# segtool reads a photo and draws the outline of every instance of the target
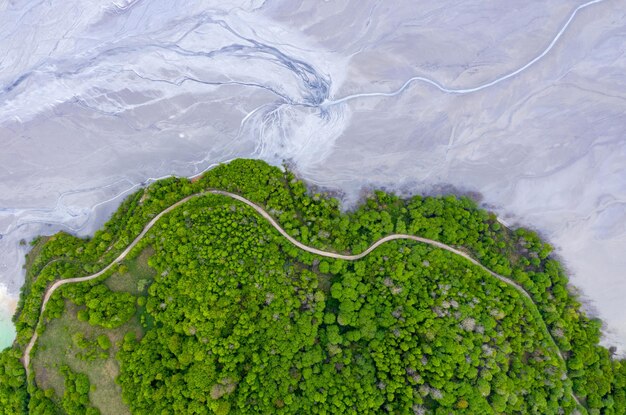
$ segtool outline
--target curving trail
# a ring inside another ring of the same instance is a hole
[[[253,202],[237,194],[221,190],[211,189],[185,197],[162,211],[149,221],[142,231],[115,260],[99,272],[88,276],[69,278],[56,281],[47,289],[42,304],[38,324],[32,337],[25,349],[22,360],[28,379],[30,374],[30,353],[38,338],[37,328],[41,322],[47,303],[56,290],[62,285],[87,281],[100,277],[125,258],[128,254],[141,240],[154,225],[165,215],[191,199],[209,194],[215,194],[225,196],[239,201],[251,207],[266,220],[286,239],[295,246],[307,252],[325,257],[350,261],[358,260],[366,256],[384,243],[394,240],[412,240],[433,246],[450,252],[462,257],[491,275],[509,285],[525,296],[536,306],[530,295],[525,289],[512,280],[496,273],[485,267],[468,254],[453,247],[437,241],[417,236],[405,234],[392,234],[379,239],[364,251],[358,254],[348,255],[325,251],[305,245],[288,234],[268,212]],[[566,367],[565,359],[548,329],[544,326],[555,349]],[[582,407],[577,397],[572,393],[573,399]]]
[[[406,234],[394,234],[386,236],[376,241],[368,248],[364,251],[358,254],[348,255],[325,251],[305,245],[288,234],[277,222],[274,218],[267,213],[264,209],[239,195],[223,191],[215,190],[211,190],[210,193],[218,194],[230,197],[240,201],[246,204],[254,209],[263,217],[283,236],[292,244],[301,249],[310,253],[330,258],[352,261],[358,260],[366,256],[381,245],[389,241],[396,240],[411,240],[431,245],[448,251],[465,258],[493,276],[512,286],[532,301],[531,296],[520,285],[508,278],[500,275],[490,270],[466,253],[440,242],[422,237]]]

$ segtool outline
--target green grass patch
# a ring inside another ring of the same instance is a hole
[[[37,385],[43,389],[51,388],[55,391],[53,399],[59,403],[64,392],[64,378],[60,371],[60,367],[66,364],[75,372],[85,373],[94,389],[90,393],[90,402],[104,414],[119,415],[130,414],[128,407],[123,402],[121,396],[121,388],[114,382],[119,372],[119,364],[115,359],[121,340],[128,331],[135,331],[139,337],[142,331],[136,316],[125,324],[116,329],[108,330],[77,320],[78,307],[67,300],[65,311],[62,316],[49,322],[44,333],[39,337],[37,349],[33,356],[33,364]],[[105,354],[105,358],[98,357],[94,360],[84,360],[79,357],[88,353],[89,347],[81,349],[76,340],[80,335],[95,348],[95,344],[106,343],[102,337],[98,342],[98,336],[107,336],[111,344],[107,352],[98,347],[96,355]]]
[[[128,292],[134,295],[146,295],[148,286],[151,284],[156,275],[156,271],[148,265],[148,260],[154,253],[154,249],[148,245],[136,258],[124,261],[120,271],[114,274],[105,281],[105,285],[113,291],[123,292]]]

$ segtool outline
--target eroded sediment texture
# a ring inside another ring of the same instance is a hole
[[[0,149],[0,280],[8,289],[8,297],[0,290],[3,314],[7,315],[24,276],[20,270],[24,250],[17,241],[63,228],[85,235],[98,228],[126,193],[153,179],[172,174],[193,175],[218,162],[237,157],[258,157],[277,164],[289,159],[308,181],[344,191],[347,204],[354,202],[363,186],[375,185],[407,193],[428,192],[444,184],[483,194],[483,202],[497,211],[505,221],[534,227],[554,244],[592,310],[607,322],[605,343],[626,347],[626,254],[626,0],[574,1],[313,1],[52,1],[5,2],[0,7]]]

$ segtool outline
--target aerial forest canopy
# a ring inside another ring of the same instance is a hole
[[[34,241],[27,262],[27,277],[14,320],[18,334],[14,346],[0,353],[0,414],[337,414],[573,414],[626,414],[626,365],[599,344],[601,322],[587,317],[569,287],[561,265],[550,256],[551,247],[523,228],[513,231],[500,225],[495,217],[466,198],[416,196],[405,200],[383,192],[372,192],[356,210],[341,213],[337,199],[311,191],[291,173],[255,160],[236,160],[211,170],[195,181],[173,178],[158,182],[130,196],[101,231],[86,241],[64,233]],[[295,240],[322,251],[343,254],[360,254],[376,241],[390,234],[417,235],[457,249],[453,252],[429,243],[401,239],[385,242],[359,260],[338,259],[311,253],[293,244],[252,207],[227,195],[204,193],[213,188],[238,194],[265,210]],[[124,252],[156,215],[185,198],[189,198],[161,217],[121,261],[93,280],[63,284],[53,293],[40,317],[45,292],[56,280],[88,276],[104,269]],[[27,346],[38,332],[27,372],[22,364]],[[484,267],[471,263],[461,252],[473,257]]]

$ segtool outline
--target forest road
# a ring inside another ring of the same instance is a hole
[[[26,371],[27,379],[30,375],[30,353],[38,338],[37,328],[41,322],[46,305],[53,294],[62,285],[87,281],[98,278],[124,259],[129,253],[141,240],[154,225],[165,215],[191,199],[209,194],[215,194],[225,196],[239,201],[251,207],[266,220],[286,239],[295,246],[307,252],[324,257],[352,261],[362,259],[381,245],[392,240],[411,240],[430,245],[445,250],[462,257],[491,275],[509,285],[528,298],[536,309],[536,305],[527,291],[513,280],[498,274],[485,267],[468,254],[453,247],[437,241],[417,236],[405,234],[392,234],[379,239],[364,251],[358,254],[348,255],[325,251],[305,245],[288,234],[268,212],[253,202],[237,194],[215,189],[211,189],[187,196],[160,212],[146,225],[142,231],[120,255],[102,270],[90,276],[70,278],[56,281],[46,290],[35,332],[25,349],[22,361]],[[565,359],[544,322],[544,327],[550,338],[556,351],[566,367]],[[577,397],[572,393],[573,399],[582,407]]]

